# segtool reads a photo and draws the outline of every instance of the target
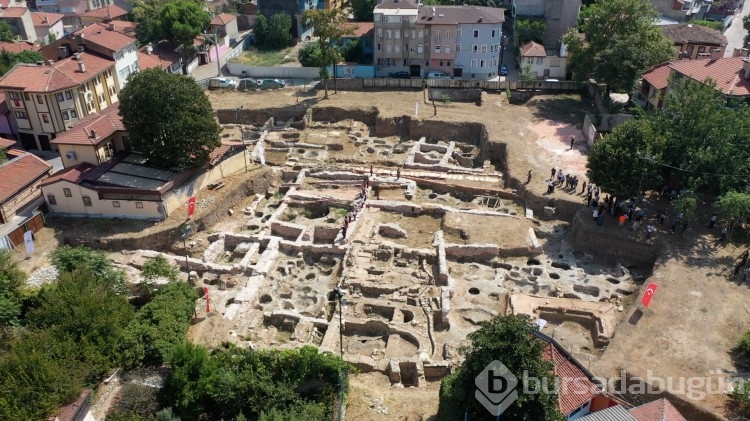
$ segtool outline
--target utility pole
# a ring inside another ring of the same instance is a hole
[[[243,152],[246,174],[248,171],[247,150],[245,141],[244,134],[241,128],[240,129],[241,140],[242,142],[243,148]],[[235,120],[235,124],[237,124],[238,120],[238,114],[240,110],[244,109],[244,104],[236,109]]]
[[[205,34],[201,34],[208,39],[208,40],[213,42],[216,50],[216,55],[217,69],[218,73],[217,76],[221,76],[221,66],[220,61],[219,48],[217,40],[217,34],[213,34],[213,39],[211,35],[212,34]]]
[[[189,234],[191,228],[189,220],[182,225],[182,232],[181,236],[183,241],[186,263],[186,270],[188,274],[188,283],[192,283],[190,272],[189,260],[188,255],[188,251],[186,243],[186,240]]]

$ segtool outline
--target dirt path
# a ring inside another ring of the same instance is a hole
[[[437,420],[439,401],[438,397],[440,382],[428,382],[424,387],[413,387],[403,388],[391,387],[387,376],[377,373],[364,373],[350,376],[350,390],[347,399],[346,418],[350,420],[388,420],[411,421],[433,421]]]

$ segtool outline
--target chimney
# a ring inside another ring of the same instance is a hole
[[[148,55],[152,54],[153,50],[153,46],[150,44],[149,43],[146,47],[146,51]]]
[[[711,56],[711,60],[714,61],[719,59],[723,57],[722,50],[718,48],[714,48],[712,51]]]
[[[92,129],[91,132],[91,138],[95,139],[97,138],[97,134],[96,130]]]
[[[43,16],[42,23],[46,23],[44,24],[48,23],[48,18],[45,16]]]
[[[45,62],[43,60],[41,61],[37,61],[36,64],[38,66],[44,66]]]
[[[750,56],[750,50],[746,48],[740,48],[739,51],[739,56],[745,58],[749,56]]]
[[[86,69],[84,61],[82,59],[78,59],[78,63],[79,71],[82,73],[86,73]]]
[[[742,70],[744,71],[744,75],[745,79],[750,79],[750,58],[746,57],[742,59],[743,61]]]
[[[53,66],[54,64],[54,60],[48,60],[48,64],[49,66]]]
[[[478,23],[482,23],[483,21],[483,17],[479,17],[478,22]]]
[[[115,31],[115,24],[111,22],[110,22],[108,26],[108,29],[111,31]]]

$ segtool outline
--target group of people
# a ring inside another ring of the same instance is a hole
[[[349,229],[349,224],[356,220],[359,211],[360,211],[364,208],[367,197],[367,190],[370,184],[370,179],[368,177],[363,180],[360,191],[352,204],[351,209],[346,216],[343,223],[342,230],[342,239],[346,239],[347,230]]]
[[[557,169],[553,167],[550,172],[550,177],[547,181],[548,188],[547,193],[550,194],[554,192],[555,187],[562,188],[570,192],[576,192],[579,181],[578,177],[570,174],[565,174],[562,169]],[[529,171],[527,183],[531,181],[531,171]],[[584,190],[586,185],[584,180]]]

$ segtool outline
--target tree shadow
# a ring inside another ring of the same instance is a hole
[[[574,125],[582,125],[586,114],[594,111],[593,107],[589,104],[588,100],[584,98],[579,94],[566,94],[564,95],[541,95],[530,99],[527,103],[533,111],[533,115],[541,119],[551,120]]]

